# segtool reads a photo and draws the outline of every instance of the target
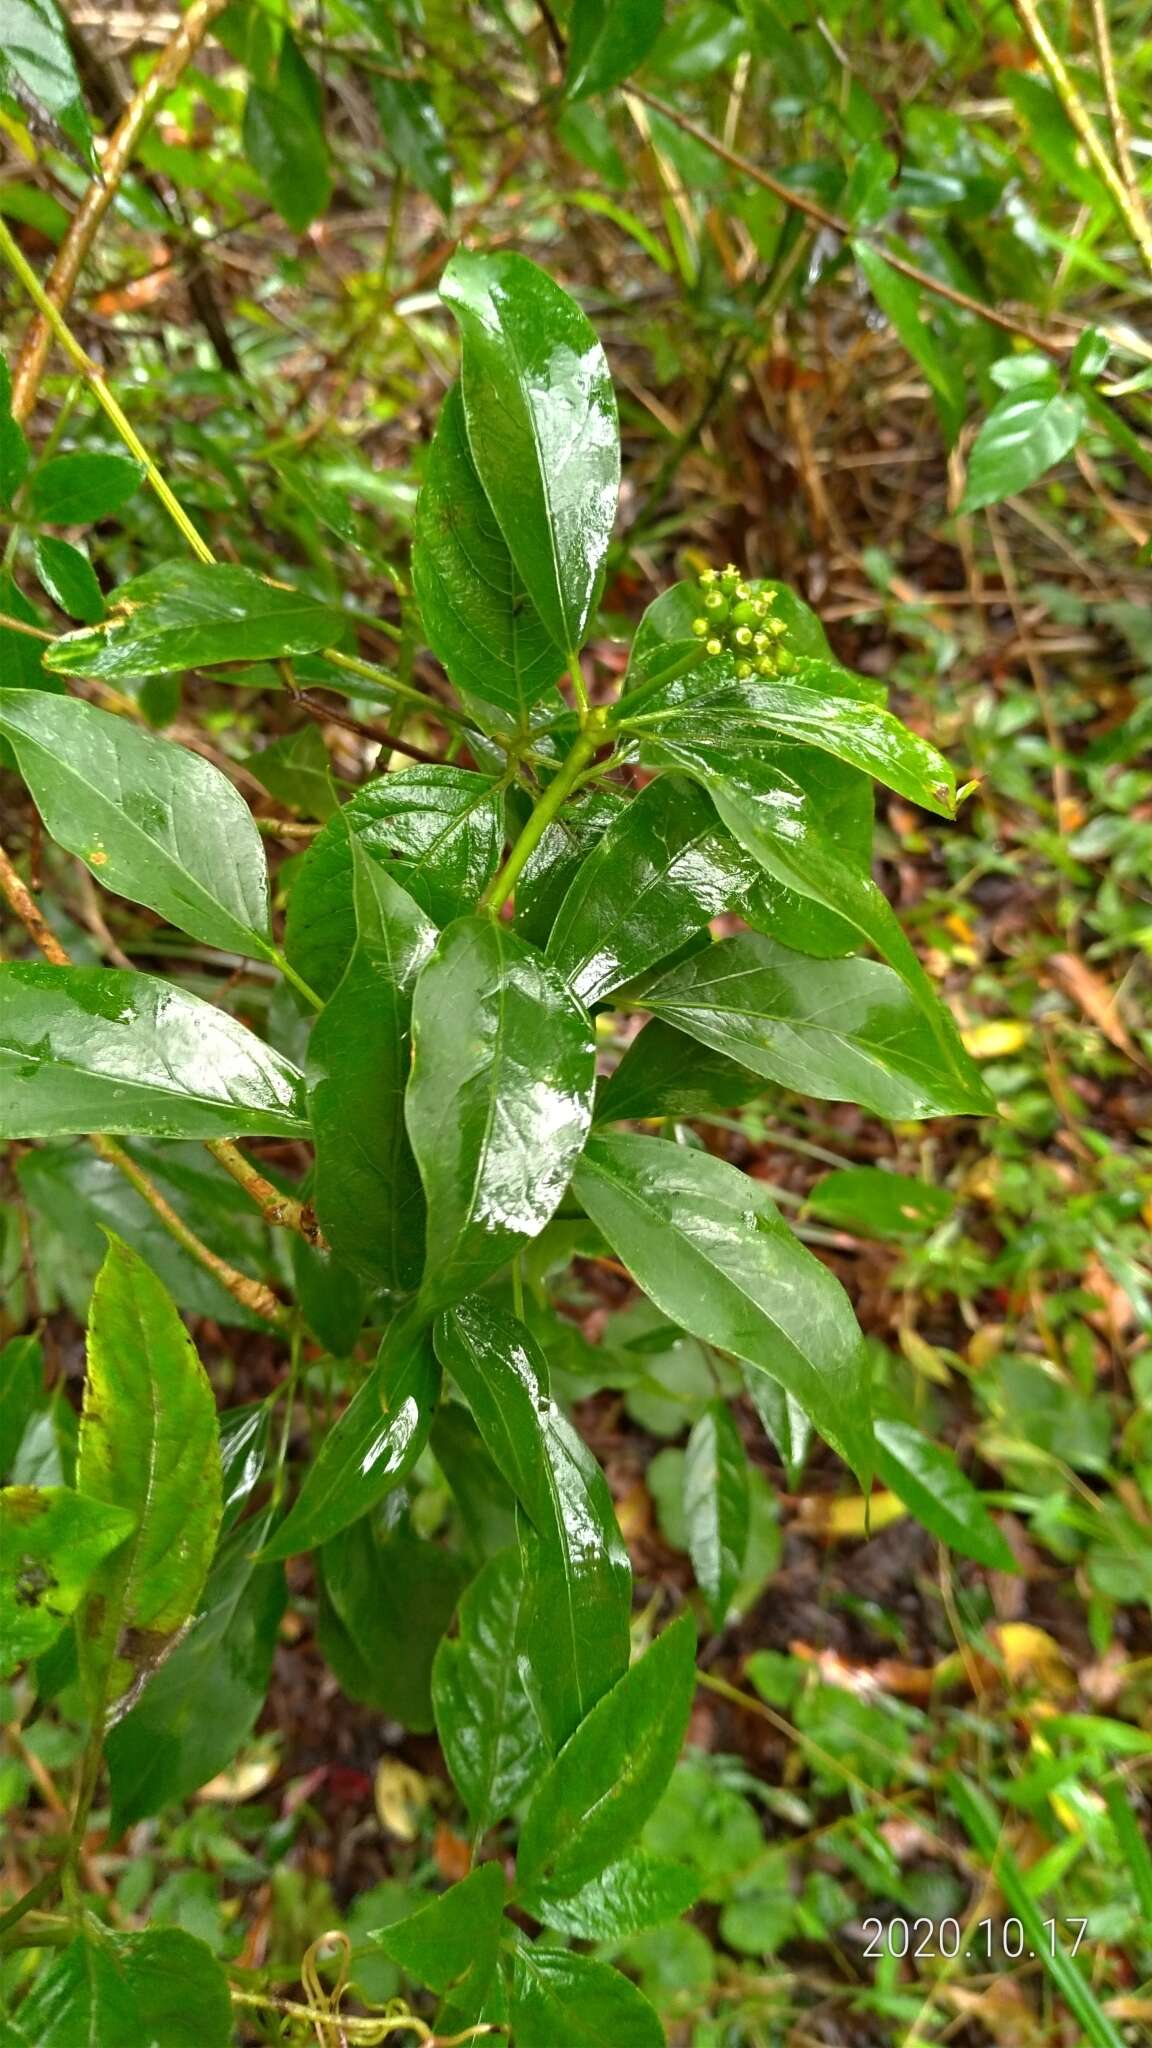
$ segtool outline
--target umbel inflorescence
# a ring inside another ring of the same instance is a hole
[[[709,568],[701,572],[702,612],[691,624],[694,635],[705,642],[704,652],[712,657],[727,652],[736,657],[736,674],[743,679],[755,674],[767,678],[780,672],[778,639],[787,631],[785,622],[773,615],[775,592],[755,593],[733,564],[720,571]]]

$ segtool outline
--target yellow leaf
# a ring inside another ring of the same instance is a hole
[[[1066,1696],[1075,1690],[1075,1681],[1064,1650],[1047,1632],[1034,1625],[1025,1623],[1006,1623],[990,1631],[1002,1659],[1007,1677],[1012,1684],[1021,1684],[1031,1679],[1049,1692]]]
[[[937,1384],[948,1386],[951,1382],[951,1373],[941,1352],[910,1327],[901,1327],[899,1334],[900,1349],[911,1366],[924,1377]]]
[[[961,1035],[965,1048],[974,1059],[992,1059],[1005,1057],[1021,1050],[1030,1041],[1032,1034],[1031,1026],[1023,1020],[1002,1019],[983,1022],[963,1031]]]
[[[894,1493],[876,1492],[866,1498],[862,1496],[835,1498],[819,1495],[805,1497],[800,1504],[800,1520],[810,1533],[828,1540],[863,1539],[907,1515],[908,1510]]]
[[[375,1776],[375,1806],[382,1826],[400,1840],[410,1842],[418,1837],[421,1816],[428,1803],[428,1781],[408,1765],[388,1756],[379,1763]]]

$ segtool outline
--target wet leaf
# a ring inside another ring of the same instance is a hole
[[[475,470],[468,446],[460,388],[456,385],[446,398],[432,445],[417,512],[412,557],[413,582],[426,635],[454,685],[484,724],[486,707],[497,709],[497,725],[526,730],[529,712],[560,676],[565,662],[521,581]]]
[[[556,646],[575,654],[584,641],[614,521],[619,480],[619,440],[615,399],[605,356],[592,328],[574,301],[540,269],[518,253],[479,255],[460,250],[448,266],[440,287],[461,328],[464,411],[472,460],[519,574]]]
[[[442,1640],[433,1666],[432,1693],[437,1731],[454,1784],[464,1802],[477,1838],[513,1810],[538,1776],[548,1758],[530,1689],[525,1685],[521,1662],[524,1655],[523,1624],[529,1597],[524,1556],[516,1546],[492,1558],[461,1598],[457,1633]]]
[[[324,1542],[364,1514],[403,1480],[426,1443],[439,1391],[440,1375],[428,1330],[403,1318],[384,1336],[375,1365],[335,1424],[325,1434],[293,1507],[262,1553],[266,1559],[286,1558]]]
[[[489,1452],[532,1524],[539,1543],[527,1556],[533,1608],[527,1623],[526,1658],[538,1677],[542,1706],[563,1739],[619,1676],[627,1664],[631,1574],[606,1482],[596,1461],[550,1397],[546,1362],[525,1327],[478,1295],[440,1319],[435,1339],[442,1363],[464,1393]]]
[[[559,1897],[579,1890],[604,1869],[638,1834],[666,1787],[680,1751],[695,1689],[695,1627],[685,1614],[671,1624],[590,1711],[541,1778],[522,1826],[517,1859],[517,1885],[529,1902],[537,1885],[544,1884]]]
[[[243,567],[227,563],[208,564],[180,559],[162,564],[119,586],[109,599],[110,613],[101,628],[64,635],[48,652],[45,665],[55,673],[100,678],[113,682],[214,664],[267,660],[310,653],[336,640],[343,626],[340,613],[303,593],[287,589]]]
[[[204,944],[258,958],[272,957],[266,861],[260,835],[242,798],[222,772],[196,754],[78,699],[36,691],[1,691],[0,734],[9,741],[51,838],[82,859],[101,885],[144,905]]]
[[[863,1476],[870,1469],[871,1449],[867,1370],[860,1333],[840,1284],[795,1238],[780,1217],[766,1189],[721,1160],[656,1139],[615,1135],[593,1137],[575,1175],[575,1190],[583,1205],[650,1299],[682,1328],[768,1374],[792,1393],[827,1438]]]
[[[665,2048],[666,2034],[655,2009],[631,1981],[609,1965],[586,1956],[540,1945],[516,1949],[511,2014],[517,2048]]]
[[[627,78],[640,64],[662,30],[664,10],[663,0],[575,0],[569,20],[569,42],[565,89],[572,100],[607,91]]]
[[[303,861],[291,893],[286,930],[287,957],[307,982],[323,996],[330,996],[346,969],[354,947],[356,931],[349,832],[372,861],[387,870],[436,926],[470,912],[498,866],[504,842],[503,797],[493,778],[449,765],[413,767],[381,776],[366,785],[318,835]]]
[[[413,1067],[406,1100],[407,1128],[424,1186],[427,1205],[426,1263],[420,1298],[429,1310],[459,1299],[487,1278],[522,1242],[542,1231],[561,1199],[591,1123],[595,1046],[587,1019],[554,970],[540,955],[493,919],[479,914],[451,924],[421,971],[413,998]]]
[[[679,778],[662,777],[640,792],[607,829],[578,872],[561,905],[548,942],[547,956],[583,1003],[592,1004],[670,954],[740,900],[755,878],[755,864],[719,826],[715,810],[703,793]]]
[[[143,1133],[166,1138],[205,1138],[259,1134],[302,1137],[308,1130],[302,1075],[232,1017],[156,976],[116,969],[65,967],[17,962],[0,965],[0,1136],[42,1137],[72,1133]]]
[[[404,1095],[409,1076],[412,991],[419,971],[435,946],[436,930],[410,896],[365,854],[354,834],[348,834],[357,940],[348,968],[313,1029],[308,1054],[309,1101],[316,1156],[313,1198],[318,1220],[332,1250],[371,1282],[399,1295],[416,1290],[423,1267],[424,1198],[404,1121]]]

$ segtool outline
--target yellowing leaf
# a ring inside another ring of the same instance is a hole
[[[400,1841],[413,1842],[419,1834],[421,1817],[428,1803],[428,1781],[418,1772],[396,1759],[386,1756],[376,1769],[374,1790],[376,1810],[382,1826]]]
[[[969,1054],[975,1059],[986,1060],[1006,1057],[1023,1049],[1032,1036],[1031,1026],[1023,1020],[1000,1019],[986,1021],[961,1032],[962,1041]]]
[[[1050,1693],[1067,1694],[1075,1690],[1075,1682],[1066,1654],[1059,1644],[1043,1629],[1029,1623],[1008,1623],[993,1629],[991,1635],[1001,1657],[1007,1677],[1014,1686],[1032,1681]]]

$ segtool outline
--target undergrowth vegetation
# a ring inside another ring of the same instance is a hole
[[[117,2048],[506,2039],[516,2048],[1135,2047],[1152,2026],[1152,1314],[1150,1106],[1152,137],[1142,125],[1152,62],[1138,7],[802,5],[606,0],[463,11],[435,0],[199,0],[168,17],[9,0],[0,34],[0,248],[7,340],[0,392],[0,893],[0,1697],[0,2045]]]

